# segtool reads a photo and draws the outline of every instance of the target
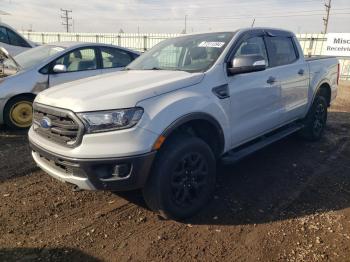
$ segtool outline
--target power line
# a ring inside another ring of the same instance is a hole
[[[73,26],[72,25],[69,21],[73,19],[71,18],[73,17],[69,16],[69,13],[72,13],[72,10],[62,9],[62,8],[60,9],[62,13],[61,17],[63,20],[62,25],[65,26],[67,34],[69,31],[69,27]]]
[[[282,17],[315,16],[322,16],[324,11],[319,9],[317,10],[312,10],[300,11],[288,12],[288,14],[281,15],[281,12],[274,12],[255,14],[250,15],[242,14],[238,14],[234,16],[219,16],[214,17],[210,16],[205,16],[199,17],[193,16],[189,19],[186,14],[187,19],[184,20],[188,20],[211,20],[209,19],[218,20],[226,20],[246,18],[269,18]],[[116,20],[129,21],[154,21],[181,20],[184,18],[176,17],[162,17],[158,18],[120,18]],[[346,12],[350,11],[350,8],[339,8],[337,9],[331,9],[334,11],[342,11]],[[332,15],[349,14],[347,13],[339,12],[337,13],[332,13]]]
[[[252,6],[252,4],[249,0],[249,2],[238,3],[218,4],[208,4],[201,2],[196,5],[198,3],[191,2],[191,6],[186,6],[186,10],[190,9],[209,8],[225,8],[247,6]],[[164,5],[160,8],[159,5],[144,4],[134,3],[135,4],[129,3],[122,3],[120,4],[125,4],[128,9],[140,9],[141,7],[145,9],[152,10],[162,10],[171,8],[172,9],[175,7],[171,5]],[[318,3],[321,1],[319,0],[294,0],[293,3],[298,3],[302,4],[309,3]],[[255,7],[259,7],[259,4],[266,6],[266,4],[271,3],[276,3],[276,1],[274,0],[266,0],[262,2],[257,2],[253,3]]]
[[[324,29],[323,33],[326,34],[327,34],[328,29],[329,19],[331,7],[331,0],[328,0],[328,5],[327,3],[325,4],[326,10],[326,16],[327,17],[323,18],[324,24]]]
[[[267,19],[271,18],[296,17],[318,16],[323,16],[323,13],[306,13],[309,11],[306,11],[302,13],[301,12],[293,14],[293,13],[282,15],[277,14],[275,15],[244,15],[235,16],[229,17],[230,16],[224,17],[193,17],[189,20],[195,21],[193,20],[234,20],[246,18],[262,18]],[[126,21],[177,21],[182,20],[184,19],[179,17],[176,17],[172,18],[145,18],[123,19],[119,19],[117,20]],[[346,15],[350,14],[349,12],[340,12],[336,13],[332,13],[332,15],[336,16],[337,15]]]

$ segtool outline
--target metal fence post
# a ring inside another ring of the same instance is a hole
[[[57,34],[58,43],[59,42],[61,41],[60,34]]]
[[[41,34],[42,40],[42,44],[45,44],[44,39],[44,33]]]
[[[144,35],[144,40],[143,47],[144,51],[147,51],[147,35]]]
[[[117,39],[118,46],[121,46],[121,36],[119,35],[118,34]]]

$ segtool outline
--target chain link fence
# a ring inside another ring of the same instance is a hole
[[[179,34],[146,34],[120,33],[116,34],[112,33],[72,33],[50,32],[31,32],[25,31],[21,32],[27,39],[40,44],[44,44],[56,42],[68,41],[89,42],[111,44],[120,46],[143,52],[149,49],[163,40],[181,35]],[[297,35],[305,55],[308,56],[321,56],[325,54],[327,38],[327,35],[323,34],[299,34]],[[341,80],[350,80],[350,57],[340,57],[339,59],[341,67]]]

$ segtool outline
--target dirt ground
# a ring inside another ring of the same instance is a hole
[[[339,99],[332,108],[325,137],[318,143],[306,143],[293,136],[276,143],[233,166],[219,166],[219,181],[214,198],[202,212],[192,219],[182,223],[164,220],[145,208],[140,192],[115,193],[105,192],[72,192],[72,187],[52,179],[34,166],[25,133],[16,133],[4,130],[0,132],[0,261],[189,261],[197,260],[204,261],[350,261],[350,86],[341,85]]]

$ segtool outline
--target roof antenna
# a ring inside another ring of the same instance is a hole
[[[254,17],[251,27],[253,28],[255,24],[255,20],[256,20]]]

